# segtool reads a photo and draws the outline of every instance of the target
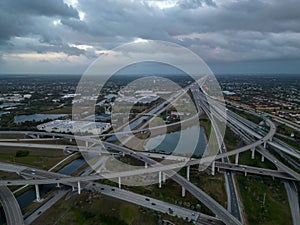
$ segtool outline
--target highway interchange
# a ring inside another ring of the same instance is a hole
[[[265,118],[265,122],[270,126],[269,132],[264,134],[258,133],[256,128],[251,122],[241,118],[229,110],[226,110],[230,128],[243,137],[247,132],[247,136],[243,138],[250,144],[226,153],[225,148],[220,142],[220,154],[214,157],[209,156],[199,159],[187,159],[179,156],[171,159],[178,162],[167,165],[162,165],[153,159],[158,158],[168,158],[168,155],[137,152],[124,147],[105,142],[104,145],[115,152],[121,152],[122,154],[129,155],[147,163],[150,166],[147,168],[108,174],[97,174],[75,177],[62,176],[48,171],[43,171],[32,168],[22,166],[0,163],[0,169],[9,172],[15,172],[27,178],[28,179],[10,180],[1,180],[0,183],[1,188],[7,188],[6,186],[19,185],[34,185],[54,183],[58,183],[73,187],[77,187],[79,192],[81,188],[93,188],[101,191],[101,187],[96,186],[94,180],[117,178],[121,181],[122,177],[151,173],[164,173],[175,181],[206,205],[216,214],[219,219],[211,218],[206,217],[206,223],[202,214],[202,224],[218,224],[223,223],[232,225],[237,224],[243,224],[242,218],[238,216],[241,212],[230,213],[204,192],[193,184],[187,179],[172,171],[178,168],[187,167],[211,162],[210,169],[213,175],[215,168],[222,170],[247,174],[254,174],[275,177],[285,180],[286,188],[290,190],[287,192],[290,200],[295,194],[295,186],[292,186],[294,181],[298,182],[300,178],[298,173],[281,163],[270,153],[266,149],[267,145],[293,157],[299,158],[300,154],[295,150],[283,145],[273,138],[276,132],[276,127],[270,119]],[[279,169],[279,171],[256,168],[238,164],[238,160],[239,154],[250,149],[253,154],[257,151],[274,163]],[[48,145],[19,143],[8,140],[3,141],[5,142],[0,142],[0,146],[7,146],[35,148],[60,149],[65,150],[67,146],[59,145]],[[69,140],[74,139],[73,135],[57,134],[41,132],[0,132],[3,134],[22,134],[33,137],[37,139],[42,137],[65,138]],[[208,115],[212,113],[217,118],[224,121],[224,116],[221,111],[223,106],[218,104],[216,100],[216,105],[213,107],[205,108],[205,103],[201,102],[203,109]],[[98,141],[91,137],[81,137],[83,141],[87,143],[87,151],[100,151],[95,147],[88,147],[97,145]],[[236,193],[231,174],[230,175],[230,190],[231,195]],[[292,211],[294,224],[298,223],[294,218],[299,217],[299,205],[297,211]],[[235,164],[230,164],[228,158],[230,156],[235,156]],[[153,208],[164,213],[168,212],[167,208],[171,208],[165,206],[164,209]],[[146,208],[145,202],[140,200],[133,203],[139,204],[143,203]],[[9,214],[9,210],[6,210],[7,219],[12,218]],[[1,197],[1,201],[6,207],[5,198]],[[188,212],[186,217],[190,218],[193,212]],[[12,196],[4,189],[5,196]],[[19,221],[10,224],[23,224],[23,222]],[[212,125],[216,130],[213,119],[209,118],[212,120]],[[32,170],[38,171],[33,176]],[[234,196],[232,201],[239,201],[234,199],[238,196]],[[203,95],[199,100],[204,101]],[[105,154],[110,154],[108,150]],[[219,162],[220,158],[224,162]],[[235,204],[235,209],[239,209]],[[181,211],[181,216],[185,215]],[[14,203],[13,207],[17,207]],[[219,132],[215,131],[216,135]]]

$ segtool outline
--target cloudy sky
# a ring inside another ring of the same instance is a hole
[[[205,60],[215,73],[300,73],[300,0],[167,0],[163,1],[157,0],[0,0],[0,73],[42,73],[46,74],[59,73],[81,74],[98,56],[109,53],[112,49],[127,42],[140,41],[146,39],[167,41],[179,44],[192,50]]]

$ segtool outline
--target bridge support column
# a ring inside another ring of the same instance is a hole
[[[40,135],[37,135],[37,139],[40,139]]]
[[[166,173],[162,173],[162,177],[163,175],[162,179],[163,183],[166,183]]]
[[[214,177],[215,173],[215,161],[213,161],[211,167],[211,175],[213,175]]]
[[[89,144],[87,140],[85,143],[86,148],[88,148]]]
[[[238,165],[239,159],[239,154],[238,152],[235,156],[235,165]]]
[[[262,162],[264,162],[264,156],[262,154],[261,161]]]
[[[148,168],[148,165],[145,161],[145,168]]]
[[[186,193],[186,190],[183,186],[182,188],[182,197],[185,197]]]
[[[189,182],[190,178],[190,166],[187,166],[186,169],[186,178]],[[185,197],[186,193],[186,190],[183,186],[182,188],[182,197]]]
[[[41,201],[40,196],[39,188],[38,184],[35,184],[36,198],[36,202],[40,202]]]
[[[123,151],[122,156],[125,157],[125,152],[124,153]]]
[[[162,186],[162,173],[163,172],[159,171],[159,182],[158,187],[161,188]]]
[[[245,176],[247,176],[247,171],[245,171]]]
[[[121,177],[118,177],[118,186],[120,190],[121,188]]]
[[[79,180],[77,186],[78,184],[78,194],[81,194],[81,185]]]
[[[60,188],[60,183],[57,183],[56,187],[59,188]]]
[[[251,150],[252,154],[251,155],[251,159],[254,159],[255,157],[255,148],[252,148]]]
[[[267,146],[267,142],[264,142],[263,145],[264,148],[268,147]]]

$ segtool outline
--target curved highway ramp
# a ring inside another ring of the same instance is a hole
[[[4,186],[1,186],[0,189],[0,201],[3,207],[5,213],[7,225],[22,225],[26,224],[24,222],[22,213],[18,203],[15,197],[8,187]]]

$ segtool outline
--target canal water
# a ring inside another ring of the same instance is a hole
[[[18,115],[14,117],[14,123],[22,123],[28,121],[38,121],[38,122],[46,120],[53,120],[66,117],[69,115],[67,114],[33,114],[31,115]]]
[[[132,122],[128,125],[123,128],[122,132],[124,132],[132,130],[138,126],[138,125],[142,124],[143,121],[146,120],[155,113],[161,109],[165,106],[166,102],[162,102],[164,103],[161,103],[148,112],[147,115],[142,116],[136,120]],[[119,139],[114,135],[113,135],[106,139],[107,142],[109,142],[113,143],[117,141]],[[168,99],[169,103],[170,102],[175,98],[179,95],[178,94]],[[121,134],[120,136],[122,136]]]
[[[5,109],[17,106],[22,105],[21,103],[3,103],[1,104],[0,105],[0,109]]]
[[[23,210],[31,204],[33,203],[36,198],[35,194],[35,190],[36,189],[32,188],[23,193],[17,197],[17,200],[20,206],[21,210]],[[82,158],[80,158],[73,161],[58,171],[58,173],[66,175],[70,175],[73,173],[86,163],[86,161]],[[39,185],[39,187],[41,198],[47,194],[50,190],[56,186],[55,184],[49,184],[45,185]],[[3,209],[0,212],[0,225],[3,225],[5,221],[5,215]]]
[[[207,140],[204,128],[200,126],[193,126],[186,129],[179,131],[168,133],[164,135],[159,135],[149,139],[146,144],[145,149],[149,151],[154,151],[167,153],[171,154],[172,153],[179,155],[189,155],[202,156],[205,150],[207,144]],[[200,136],[192,135],[198,133]],[[173,150],[177,148],[176,152]]]

